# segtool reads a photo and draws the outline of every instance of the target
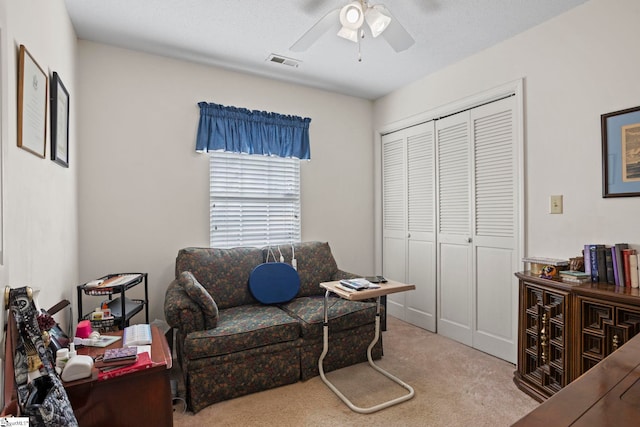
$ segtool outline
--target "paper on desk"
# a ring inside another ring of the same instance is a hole
[[[137,346],[137,353],[139,354],[144,352],[148,352],[149,356],[151,356],[151,345],[139,345],[141,346]]]

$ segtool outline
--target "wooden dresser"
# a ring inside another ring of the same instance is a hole
[[[152,326],[151,358],[154,364],[147,369],[98,382],[98,372],[95,367],[91,377],[85,379],[63,383],[80,427],[123,426],[164,426],[169,427],[173,425],[173,411],[169,378],[169,370],[172,366],[171,352],[165,337],[156,326]],[[13,316],[9,316],[4,365],[4,407],[0,416],[18,416],[18,410],[15,380],[13,373],[13,353],[17,337],[16,323]],[[104,352],[105,348],[88,347],[77,350],[79,354],[86,354],[94,357]],[[122,346],[121,340],[106,348],[114,348]],[[122,331],[110,333],[114,335],[121,335]]]
[[[638,426],[640,422],[640,334],[617,351],[610,355],[595,367],[560,391],[513,425],[515,427],[582,426],[614,426],[619,427]]]
[[[571,284],[556,280],[542,279],[528,272],[515,273],[519,280],[518,366],[513,379],[519,388],[539,401],[545,400],[559,391],[619,348],[640,332],[640,290],[600,283]]]

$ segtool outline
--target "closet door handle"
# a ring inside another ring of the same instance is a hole
[[[472,241],[472,237],[468,237],[467,240],[468,243],[472,243],[473,239]]]

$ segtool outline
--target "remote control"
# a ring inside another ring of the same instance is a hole
[[[361,290],[366,289],[366,286],[347,280],[342,280],[341,279],[340,284],[347,287],[351,289],[357,290]]]

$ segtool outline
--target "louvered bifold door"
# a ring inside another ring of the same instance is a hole
[[[464,112],[436,121],[437,185],[438,210],[437,263],[438,319],[437,323],[438,333],[468,345],[472,344],[472,264],[471,249],[472,245],[471,224],[471,165],[469,119],[469,112]]]
[[[436,250],[435,241],[435,166],[434,123],[428,122],[407,129],[407,229],[407,282],[416,285],[416,290],[410,293],[406,299],[406,320],[410,323],[434,332],[436,331]]]
[[[406,206],[406,145],[405,140],[406,136],[404,131],[400,131],[382,136],[383,210],[383,242],[382,246],[383,266],[383,274],[389,279],[406,283],[406,238],[407,230],[406,219],[407,215]],[[388,296],[387,303],[388,314],[406,321],[405,298],[405,293],[397,293]]]
[[[518,167],[515,131],[514,96],[472,110],[470,114],[474,163],[473,176],[474,183],[473,200],[474,215],[473,252],[475,271],[475,290],[473,347],[514,363],[517,357],[517,311],[518,287],[513,272],[517,271],[519,263],[517,256],[518,217],[517,208],[518,187],[517,183]]]

